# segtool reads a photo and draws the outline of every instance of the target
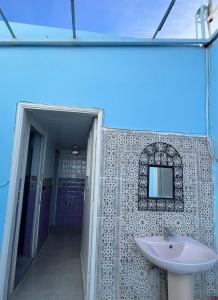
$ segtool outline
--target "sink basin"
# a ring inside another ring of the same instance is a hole
[[[206,246],[195,240],[191,238],[187,237],[176,237],[169,241],[167,241],[160,236],[155,236],[151,237],[144,237],[142,238],[134,237],[134,241],[138,247],[147,259],[159,267],[164,269],[171,273],[182,274],[192,274],[208,270],[212,268],[218,258],[215,252]]]

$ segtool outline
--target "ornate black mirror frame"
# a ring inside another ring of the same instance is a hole
[[[138,193],[138,210],[151,211],[173,211],[180,212],[184,211],[183,190],[183,167],[182,160],[177,150],[172,146],[166,143],[162,142],[157,142],[148,145],[142,152],[140,156],[139,163]],[[156,167],[169,167],[173,168],[173,193],[174,197],[168,199],[148,197],[149,173],[149,166]]]

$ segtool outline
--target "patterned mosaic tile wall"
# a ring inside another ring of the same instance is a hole
[[[137,131],[103,129],[103,146],[101,167],[100,200],[98,212],[97,262],[95,300],[136,300],[167,300],[167,283],[166,272],[156,267],[144,258],[134,244],[133,236],[163,235],[163,226],[176,226],[178,235],[188,235],[213,248],[215,247],[213,205],[213,185],[211,171],[211,163],[205,138],[176,135],[171,134],[167,135],[163,134]],[[149,144],[156,142],[165,142],[176,148],[183,160],[184,183],[184,212],[160,212],[138,211],[138,169],[140,152]],[[209,272],[195,276],[195,299],[205,300],[216,294],[216,273],[215,268]]]

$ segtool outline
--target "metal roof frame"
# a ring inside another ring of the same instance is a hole
[[[16,39],[16,37],[8,21],[1,8],[0,6],[0,15],[1,15],[3,20],[5,23],[5,24],[7,27],[13,39]]]
[[[9,46],[14,47],[18,46],[20,47],[25,46],[40,47],[188,47],[186,46],[193,47],[204,47],[204,45],[209,43],[209,40],[201,39],[157,39],[123,40],[110,40],[106,41],[84,40],[75,40],[69,39],[67,40],[22,40],[24,41],[18,40],[14,40],[0,41],[0,46]]]
[[[75,4],[74,0],[71,0],[71,11],[72,25],[73,35],[73,39],[76,39],[76,29],[75,14]]]
[[[157,34],[161,30],[165,23],[176,1],[177,0],[171,0],[169,7],[167,9],[152,38],[138,39],[126,39],[102,41],[88,40],[77,40],[76,30],[75,13],[75,0],[71,0],[71,17],[72,25],[73,39],[59,40],[17,40],[16,36],[9,23],[0,6],[0,13],[13,39],[3,40],[0,41],[0,46],[31,46],[36,47],[34,46],[69,47],[81,46],[100,47],[112,47],[116,46],[121,47],[123,46],[128,47],[136,46],[143,47],[149,46],[148,47],[154,46],[161,47],[208,47],[212,43],[218,38],[218,30],[207,39],[156,39]]]
[[[163,17],[156,30],[152,38],[155,39],[158,33],[159,32],[163,29],[162,28],[164,25],[174,5],[176,1],[177,0],[171,0],[171,1]]]

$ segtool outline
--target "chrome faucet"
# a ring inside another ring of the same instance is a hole
[[[176,231],[176,227],[164,227],[164,239],[167,241],[169,241],[177,236]]]

